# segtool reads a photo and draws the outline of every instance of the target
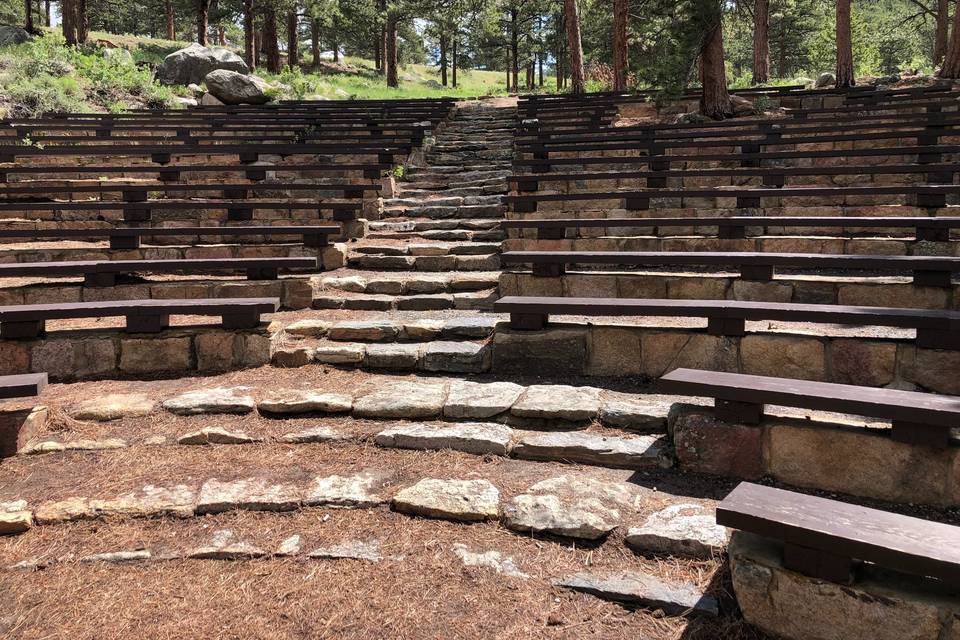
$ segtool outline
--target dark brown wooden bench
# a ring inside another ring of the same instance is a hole
[[[233,221],[248,221],[253,219],[253,211],[258,210],[286,211],[291,210],[314,210],[321,214],[325,211],[330,211],[333,221],[347,221],[356,219],[362,211],[362,202],[325,202],[316,200],[309,202],[266,200],[184,200],[163,199],[143,202],[100,201],[58,202],[12,202],[0,201],[0,212],[61,211],[96,211],[113,210],[122,211],[124,222],[143,222],[150,221],[154,210],[192,211],[197,210],[226,210],[227,219]]]
[[[181,299],[104,301],[69,303],[0,306],[0,338],[17,340],[36,338],[45,334],[45,324],[47,320],[113,317],[122,316],[126,318],[126,332],[155,333],[168,327],[170,315],[221,316],[223,328],[232,329],[249,329],[260,325],[260,314],[277,312],[281,302],[276,298],[213,298],[209,299]]]
[[[691,252],[685,251],[645,252],[593,251],[519,251],[501,253],[501,263],[505,265],[532,264],[534,276],[557,277],[565,272],[567,265],[595,264],[638,266],[732,266],[739,269],[741,279],[767,282],[773,278],[775,268],[815,270],[834,269],[913,273],[913,283],[917,286],[952,287],[952,272],[960,271],[960,257],[777,253],[769,252]]]
[[[891,438],[901,442],[946,448],[951,438],[951,428],[960,426],[960,397],[773,377],[679,368],[660,378],[657,384],[658,391],[664,393],[714,398],[716,416],[723,421],[757,425],[762,419],[765,404],[858,415],[892,421]]]
[[[160,273],[164,274],[181,273],[246,272],[247,278],[254,280],[277,279],[279,269],[299,269],[317,271],[319,267],[317,258],[307,257],[284,257],[280,258],[227,258],[151,260],[106,260],[18,263],[0,264],[0,277],[69,277],[84,276],[84,286],[95,287],[115,286],[118,275],[137,273]]]
[[[48,383],[48,377],[47,373],[32,373],[28,374],[23,374],[0,376],[0,399],[9,399],[35,397],[40,395]]]
[[[108,237],[111,249],[135,249],[140,247],[142,238],[147,237],[172,236],[195,237],[286,236],[300,236],[305,247],[320,248],[328,246],[328,236],[340,234],[341,230],[338,225],[318,225],[316,226],[285,226],[203,227],[148,227],[89,229],[58,229],[0,228],[0,238],[81,238],[86,239]]]
[[[64,165],[12,166],[0,167],[0,183],[9,183],[8,176],[15,175],[31,176],[29,175],[92,174],[98,177],[103,176],[135,174],[140,175],[156,175],[158,180],[165,182],[179,182],[182,173],[242,173],[247,180],[254,182],[266,180],[268,172],[303,173],[331,172],[338,175],[344,172],[360,172],[365,179],[378,179],[394,165],[390,163],[380,163],[358,164],[309,163],[290,165],[260,165],[206,164],[192,164],[157,166],[129,164],[123,165]]]
[[[960,585],[960,527],[944,524],[780,489],[745,482],[738,485],[717,507],[716,520],[718,524],[783,542],[783,563],[785,568],[816,578],[839,583],[850,583],[855,561],[871,562],[881,567],[913,575],[935,578],[956,586]]]
[[[850,229],[882,229],[901,228],[914,229],[916,240],[949,242],[950,230],[960,228],[960,216],[926,217],[907,216],[899,217],[807,217],[787,216],[782,217],[764,216],[711,216],[705,217],[599,218],[577,218],[507,220],[500,223],[502,229],[536,229],[538,239],[564,239],[567,229],[590,228],[649,228],[680,227],[689,228],[718,227],[718,237],[726,239],[745,239],[747,228],[790,227],[804,227]]]
[[[160,184],[139,184],[103,182],[96,184],[89,184],[54,186],[48,185],[10,184],[0,187],[0,202],[8,202],[25,200],[24,196],[30,196],[34,200],[40,199],[53,201],[53,194],[96,193],[120,193],[124,202],[148,202],[152,193],[187,192],[206,192],[219,191],[225,199],[243,200],[256,197],[257,192],[332,192],[346,199],[360,199],[369,193],[377,194],[383,187],[379,184],[313,183],[274,182],[257,184],[235,183],[203,184],[164,183]]]
[[[746,321],[771,320],[787,322],[881,326],[916,329],[916,345],[922,348],[960,350],[960,312],[954,311],[810,304],[735,301],[731,300],[639,299],[506,296],[494,303],[494,313],[510,313],[510,327],[519,330],[540,330],[548,324],[550,315],[563,315],[600,317],[613,316],[687,317],[708,318],[707,333],[720,336],[744,336]]]

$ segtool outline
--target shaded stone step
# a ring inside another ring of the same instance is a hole
[[[447,255],[425,256],[399,256],[363,255],[349,258],[348,264],[354,268],[374,270],[408,270],[441,272],[450,271],[489,271],[500,268],[499,254],[489,255]]]
[[[444,310],[450,309],[488,311],[493,309],[493,303],[500,297],[495,289],[466,292],[399,296],[370,294],[354,294],[346,297],[342,294],[332,295],[315,294],[312,303],[313,309],[339,309],[377,311],[406,310],[411,311]]]
[[[497,286],[498,276],[494,273],[477,273],[475,274],[426,275],[410,274],[399,274],[391,276],[369,276],[325,277],[320,279],[316,288],[319,295],[325,290],[330,289],[354,293],[384,294],[389,295],[449,293],[488,290]]]
[[[500,204],[482,204],[480,205],[446,206],[400,207],[385,207],[382,213],[382,218],[403,217],[418,217],[436,219],[463,218],[477,218],[502,217],[506,210],[505,206]]]
[[[497,318],[480,316],[479,317],[457,318],[446,320],[434,320],[426,319],[403,323],[386,320],[355,320],[332,322],[321,320],[301,320],[285,326],[283,330],[289,335],[304,338],[325,338],[335,341],[383,342],[406,341],[477,339],[487,338],[492,334],[497,322]]]
[[[631,605],[658,609],[669,615],[704,615],[714,617],[719,615],[719,606],[715,597],[706,594],[691,583],[669,583],[656,576],[643,572],[633,571],[614,574],[578,573],[555,581],[553,585],[594,595],[603,599]]]

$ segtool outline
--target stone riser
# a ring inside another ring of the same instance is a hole
[[[746,281],[733,275],[647,272],[639,273],[609,272],[605,273],[568,273],[559,278],[537,277],[529,273],[503,273],[500,277],[499,293],[503,296],[525,296],[715,300],[725,299],[746,301],[844,305],[931,309],[960,309],[960,283],[954,283],[951,288],[929,287],[916,287],[905,277],[851,278],[838,279],[825,276],[805,276],[779,275],[771,282]]]
[[[960,256],[960,236],[949,243],[916,241],[912,238],[871,237],[841,238],[824,233],[824,237],[804,237],[795,233],[785,234],[781,237],[775,236],[754,237],[743,239],[723,239],[712,237],[676,237],[664,228],[664,237],[634,235],[630,237],[572,238],[561,240],[538,240],[534,238],[509,238],[503,244],[502,251],[636,251],[751,252],[820,253],[826,254],[948,256]],[[912,231],[900,229],[898,233],[912,235]]]
[[[164,282],[159,281],[130,284],[119,284],[113,287],[86,287],[78,282],[69,284],[41,284],[16,287],[0,288],[0,304],[7,305],[64,303],[113,300],[173,299],[276,297],[280,298],[282,307],[286,309],[302,309],[310,307],[314,295],[309,276],[292,276],[272,281],[224,280],[207,280],[202,278]]]
[[[573,194],[593,190],[601,191],[624,189],[666,188],[673,189],[687,188],[738,187],[764,187],[760,176],[703,176],[667,177],[665,186],[648,187],[646,178],[631,178],[600,180],[550,180],[548,174],[530,174],[538,183],[538,193],[569,193]],[[905,174],[825,175],[786,175],[784,188],[811,186],[825,187],[838,186],[846,187],[861,186],[912,185],[927,183],[927,175],[923,173]],[[554,172],[567,172],[568,167],[563,164],[554,168]],[[515,195],[530,195],[534,192],[510,191]],[[589,165],[584,171],[591,173]]]
[[[719,207],[687,201],[690,206],[682,207],[678,199],[664,200],[663,206],[642,210],[628,210],[619,205],[611,207],[589,202],[579,203],[577,208],[569,210],[542,208],[551,203],[543,203],[535,212],[517,212],[511,211],[506,214],[507,219],[546,219],[563,218],[586,219],[619,218],[641,219],[663,217],[696,218],[700,217],[765,216],[774,218],[782,216],[799,217],[848,217],[852,219],[859,217],[905,217],[956,216],[960,211],[960,207],[954,206],[931,208],[886,203],[863,205],[828,205],[817,199],[811,203],[792,206],[777,206],[737,208],[733,198]]]
[[[960,448],[957,443],[943,450],[934,450],[923,446],[897,442],[889,437],[889,428],[881,422],[873,428],[790,417],[767,417],[757,426],[723,422],[715,418],[712,410],[699,406],[676,404],[671,410],[669,429],[675,448],[678,466],[683,471],[754,480],[769,477],[789,485],[870,498],[895,503],[927,504],[948,507],[960,506]]]
[[[123,221],[123,211],[106,205],[99,209],[86,209],[80,210],[58,209],[56,203],[50,203],[49,209],[40,210],[16,209],[3,210],[2,215],[8,218],[21,218],[31,220],[57,221],[114,220]],[[257,221],[272,220],[305,221],[328,220],[332,218],[331,210],[322,203],[314,207],[311,201],[303,206],[311,208],[275,209],[258,209],[253,201],[237,200],[236,207],[252,207],[252,220]],[[151,211],[151,221],[188,220],[226,222],[228,218],[227,208],[167,209],[161,207],[162,203],[158,203],[158,208]],[[358,217],[367,216],[375,217],[380,211],[379,201],[370,200],[364,202],[361,210],[357,213]]]
[[[124,250],[112,250],[105,246],[83,248],[5,249],[0,243],[0,263],[12,263],[85,260],[145,260],[168,259],[248,258],[287,257],[316,257],[319,250],[305,247],[301,244],[277,244],[265,246],[253,244],[236,245],[190,246],[168,246],[164,247],[142,246],[138,249]]]
[[[556,376],[638,376],[655,379],[679,367],[684,367],[878,387],[894,383],[946,394],[960,395],[960,351],[920,349],[909,339],[810,336],[784,332],[752,332],[743,337],[723,337],[708,335],[705,329],[679,329],[605,324],[553,323],[548,329],[540,331],[515,331],[500,325],[494,335],[491,372],[500,375],[541,375],[545,370]]]
[[[900,215],[926,216],[932,211],[945,211],[940,209],[915,206],[915,195],[862,195],[854,196],[765,197],[760,199],[760,206],[737,208],[737,197],[650,198],[648,209],[627,210],[624,197],[604,197],[586,200],[563,200],[538,202],[535,212],[518,212],[512,204],[509,216],[538,217],[535,215],[555,212],[578,213],[583,217],[636,217],[667,216],[666,210],[689,210],[710,211],[710,215],[724,215],[721,210],[736,212],[726,215],[753,216],[778,215],[845,215],[841,213],[800,213],[805,209],[831,210],[838,211],[845,208],[866,209],[877,207],[891,208],[896,207],[904,211]],[[947,204],[956,207],[959,198],[951,195],[947,197]],[[778,210],[785,211],[794,210],[792,214],[777,214]],[[596,216],[593,212],[608,212]],[[656,214],[642,213],[656,210]]]
[[[458,271],[491,271],[500,269],[499,255],[472,255],[458,256],[454,255],[432,256],[385,256],[369,255],[350,258],[348,264],[353,268],[372,270],[393,270],[435,272]]]
[[[830,142],[814,142],[797,144],[763,145],[763,153],[836,151],[839,157],[789,158],[777,160],[778,166],[836,166],[840,164],[868,164],[872,165],[902,163],[914,163],[916,157],[895,155],[881,156],[843,156],[844,151],[867,149],[883,149],[918,146],[916,136],[873,140]],[[667,155],[676,156],[728,155],[734,157],[741,153],[741,147],[731,140],[711,139],[709,143],[699,147],[670,147],[670,141],[666,141],[663,146]],[[635,148],[598,150],[572,151],[549,151],[549,159],[612,158],[644,157],[648,155],[646,146],[637,141]],[[695,159],[671,163],[671,168],[705,168],[722,166],[721,161],[732,167],[739,166],[739,162],[732,159],[727,161],[707,160],[701,161]],[[957,145],[960,141],[959,136],[944,136],[940,138],[940,145]],[[534,153],[527,151],[517,152],[517,159],[534,159]],[[956,154],[944,153],[942,162],[956,161]],[[596,142],[603,142],[601,137]],[[684,144],[689,141],[679,141]]]
[[[487,311],[492,310],[493,304],[499,297],[496,290],[471,292],[401,296],[383,295],[363,295],[347,297],[335,292],[331,295],[317,294],[313,298],[312,309],[339,309],[373,311],[390,311],[394,310],[407,311],[450,310],[448,309]]]
[[[0,370],[4,375],[46,371],[52,381],[64,381],[107,378],[149,378],[166,375],[174,377],[192,373],[219,372],[262,366],[270,361],[270,337],[264,325],[257,329],[249,331],[229,331],[218,328],[172,328],[157,334],[128,334],[119,329],[52,331],[45,338],[20,341],[0,340]]]
[[[373,371],[392,372],[465,373],[480,374],[490,370],[490,351],[487,345],[470,342],[437,340],[429,342],[415,342],[382,344],[378,343],[371,344],[356,342],[326,341],[276,348],[272,354],[271,361],[276,367],[298,367],[316,363],[359,368]]]
[[[315,284],[318,294],[364,293],[369,294],[404,295],[473,292],[489,290],[497,288],[497,274],[482,274],[468,275],[458,274],[448,277],[427,276],[420,274],[391,274],[383,276],[372,276],[360,275],[344,277],[333,276],[320,278]]]

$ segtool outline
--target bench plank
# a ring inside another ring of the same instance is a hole
[[[737,486],[718,506],[716,518],[718,524],[830,554],[874,563],[884,567],[915,575],[935,577],[953,584],[960,584],[960,528],[944,524],[745,482]]]
[[[39,396],[48,383],[48,377],[47,373],[32,373],[28,374],[23,374],[0,376],[0,399],[7,399],[31,397]]]

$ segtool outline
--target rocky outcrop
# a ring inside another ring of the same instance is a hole
[[[10,46],[24,43],[34,39],[29,33],[20,27],[9,25],[0,25],[0,47]]]
[[[206,75],[204,81],[209,93],[225,104],[231,105],[238,104],[263,104],[271,100],[269,93],[270,86],[267,82],[256,76],[249,75],[226,69],[217,69]]]
[[[156,79],[163,84],[171,85],[175,84],[186,85],[193,83],[200,84],[211,71],[220,69],[246,74],[250,72],[246,63],[237,55],[225,49],[204,47],[198,44],[192,44],[187,47],[174,52],[168,55],[157,69]]]

